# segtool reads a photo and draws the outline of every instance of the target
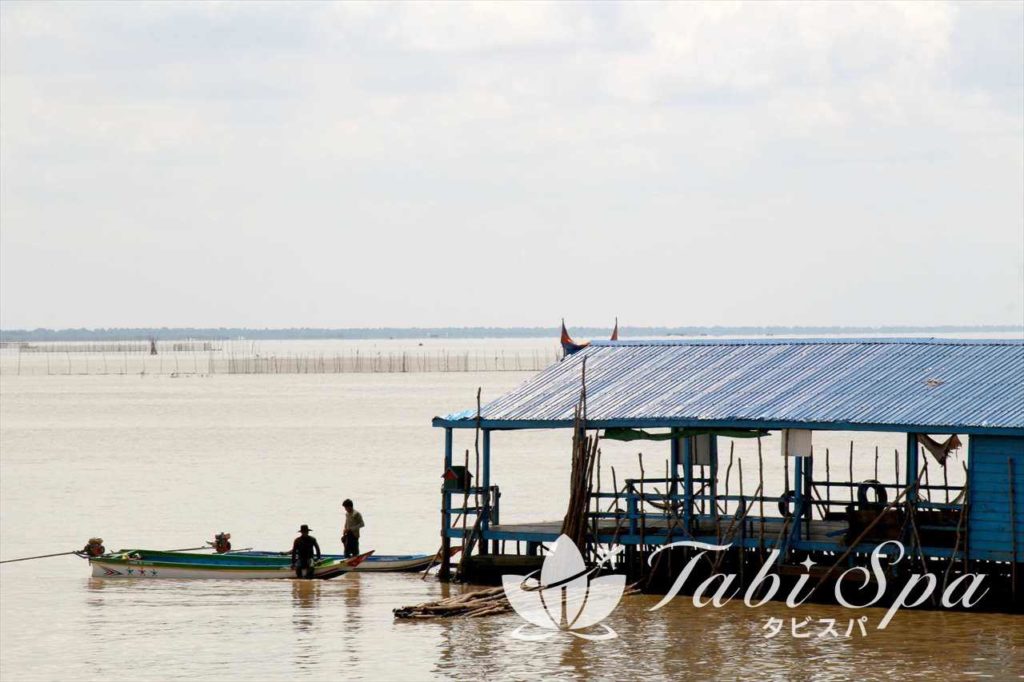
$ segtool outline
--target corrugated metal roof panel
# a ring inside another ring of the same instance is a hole
[[[658,420],[739,421],[945,427],[1024,428],[1024,340],[885,339],[759,340],[639,341],[597,342],[543,371],[514,390],[483,406],[481,418],[491,422],[571,422],[581,383],[582,365],[586,360],[588,421],[645,421]],[[445,416],[447,422],[473,421],[475,410]]]

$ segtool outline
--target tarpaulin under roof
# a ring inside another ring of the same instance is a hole
[[[1024,434],[1024,340],[892,339],[848,339],[792,340],[740,340],[598,341],[533,376],[521,386],[482,406],[479,423],[485,428],[563,428],[571,425],[580,390],[582,369],[586,361],[587,423],[590,428],[631,427],[809,428]],[[472,428],[477,422],[475,408],[434,419],[434,426]]]

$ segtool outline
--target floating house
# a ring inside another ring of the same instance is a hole
[[[538,556],[562,532],[565,522],[501,524],[500,481],[491,480],[491,458],[516,455],[492,452],[490,435],[495,430],[575,429],[579,438],[661,440],[670,464],[668,474],[616,482],[616,490],[599,490],[588,480],[581,512],[592,557],[600,546],[625,545],[628,551],[622,567],[635,579],[656,579],[645,559],[661,545],[686,539],[732,546],[731,567],[749,575],[777,548],[780,574],[809,556],[821,566],[864,564],[872,549],[891,539],[902,540],[918,567],[946,578],[970,571],[992,575],[993,597],[1021,606],[1024,569],[1024,340],[879,339],[757,340],[596,341],[576,350],[506,394],[481,406],[434,419],[434,426],[444,430],[444,469],[448,474],[441,494],[442,539],[477,548],[462,564],[463,570]],[[824,431],[904,433],[903,462],[897,462],[898,480],[846,480],[813,449],[813,434]],[[730,490],[720,439],[761,436],[782,431],[785,457],[765,457],[770,466],[785,467],[786,489],[770,496],[762,489]],[[967,437],[966,482],[954,485],[923,480],[924,458],[957,444],[952,436]],[[453,474],[453,432],[457,429],[478,429],[481,462],[474,481],[467,471]]]

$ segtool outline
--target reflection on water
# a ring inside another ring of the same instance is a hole
[[[684,598],[651,613],[656,597],[626,597],[607,621],[620,638],[590,643],[568,635],[533,644],[508,637],[522,622],[516,614],[476,619],[395,622],[391,609],[455,594],[464,589],[406,574],[353,574],[329,581],[181,581],[89,578],[87,563],[71,556],[0,566],[0,678],[5,680],[62,679],[200,680],[216,678],[264,680],[410,679],[749,678],[779,679],[1018,678],[1024,668],[1024,618],[1004,615],[900,612],[885,631],[874,630],[884,611],[864,609],[872,625],[866,637],[797,639],[786,630],[769,639],[762,628],[769,617],[834,618],[845,625],[851,614],[839,608],[808,605],[794,611],[773,602],[754,611],[734,602],[721,609],[696,609]],[[219,376],[187,381],[131,377],[4,377],[0,407],[0,553],[5,559],[77,548],[91,535],[102,535],[111,547],[183,547],[196,545],[216,531],[229,530],[241,545],[267,549],[289,547],[301,522],[316,527],[324,552],[340,551],[340,499],[352,496],[367,522],[362,543],[380,553],[435,552],[441,435],[429,427],[429,417],[471,404],[481,384],[485,399],[522,381],[524,374],[446,375]],[[494,477],[503,487],[503,518],[511,522],[558,518],[565,509],[567,435],[556,433],[494,434]],[[636,462],[635,447],[610,444],[602,455],[624,478]],[[472,448],[472,433],[458,435],[457,449]],[[876,442],[857,442],[858,451],[872,452]],[[659,455],[646,443],[645,458]]]
[[[295,622],[300,630],[308,629],[312,624],[315,613],[312,609],[318,604],[321,581],[313,580],[291,580],[292,600],[295,607]]]
[[[320,649],[317,623],[321,581],[315,580],[297,580],[291,580],[292,607],[292,621],[295,632],[294,664],[297,671],[315,670],[320,656]]]
[[[488,678],[615,679],[624,676],[661,678],[870,679],[954,677],[1019,678],[1024,669],[1024,624],[1020,617],[995,614],[900,612],[885,631],[875,629],[885,612],[878,608],[853,612],[833,606],[805,605],[795,610],[774,602],[753,610],[734,600],[722,608],[695,608],[689,598],[677,598],[658,611],[650,610],[660,599],[650,596],[627,596],[606,622],[619,633],[619,639],[593,643],[563,633],[543,642],[522,642],[509,636],[522,621],[514,614],[478,619],[393,621],[391,608],[456,593],[466,587],[441,585],[409,574],[352,574],[330,581],[298,580],[260,581],[84,579],[50,564],[43,570],[4,573],[5,596],[13,593],[8,584],[19,583],[22,594],[16,602],[52,606],[64,617],[32,638],[13,636],[5,622],[4,666],[19,663],[19,673],[9,679],[53,679],[72,664],[60,655],[27,660],[32,651],[72,652],[77,678],[97,679],[120,669],[132,672],[132,679],[205,679],[222,674],[268,679],[399,678],[403,679],[444,678],[471,680]],[[792,637],[788,619],[835,619],[841,632],[851,617],[868,616],[867,635],[819,638],[820,626],[807,638]],[[771,617],[787,622],[775,637],[769,637],[764,627]],[[61,603],[61,595],[81,595],[80,607]]]

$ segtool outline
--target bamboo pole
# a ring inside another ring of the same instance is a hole
[[[725,491],[724,510],[727,515],[729,510],[728,508],[729,500],[728,501],[732,465],[733,467],[733,461],[735,441],[730,442],[729,460],[725,478]]]
[[[894,448],[894,464],[895,478],[894,478],[896,486],[898,487],[900,483],[899,455],[899,450]]]
[[[828,448],[826,448],[825,462],[826,476],[826,502],[831,503],[831,484],[830,471],[830,453]],[[831,504],[826,504],[826,515],[831,508]]]
[[[46,558],[78,554],[78,551],[68,551],[64,552],[25,557],[0,561],[0,564],[11,563]]]
[[[849,466],[849,492],[851,503],[855,502],[854,491],[854,487],[853,480],[854,482],[853,467],[853,454],[854,444],[852,439],[850,442],[848,466]]]

